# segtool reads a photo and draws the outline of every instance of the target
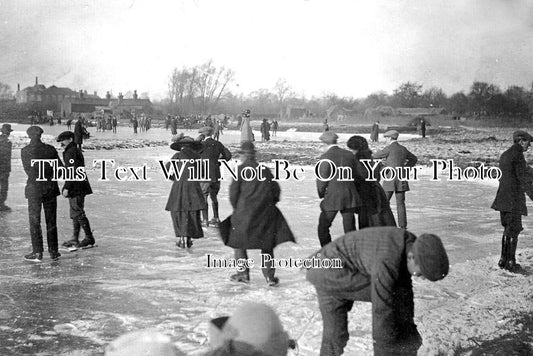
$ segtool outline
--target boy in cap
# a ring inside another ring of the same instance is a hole
[[[331,131],[326,131],[318,138],[326,145],[326,152],[320,156],[318,171],[319,176],[316,181],[318,195],[322,200],[320,204],[321,211],[317,230],[319,240],[322,247],[331,242],[330,228],[336,215],[340,211],[342,215],[344,231],[346,233],[356,229],[355,222],[355,213],[357,208],[362,206],[362,202],[355,183],[354,178],[359,184],[359,178],[356,174],[356,160],[354,155],[350,151],[340,148],[337,144],[338,135]],[[347,179],[339,176],[339,172],[347,168],[351,173],[353,179]],[[331,164],[326,161],[329,160]]]
[[[424,234],[418,237],[403,229],[392,227],[371,227],[358,231],[351,232],[335,240],[317,252],[314,257],[323,260],[341,259],[343,268],[312,268],[307,270],[307,280],[315,286],[323,321],[323,335],[320,356],[340,356],[349,338],[347,314],[351,309],[354,301],[370,301],[372,305],[372,333],[374,344],[374,355],[415,355],[421,344],[421,338],[414,323],[414,306],[411,276],[419,276],[432,281],[439,281],[447,275],[449,268],[448,258],[444,247],[439,237],[431,234]]]
[[[184,356],[186,355],[173,344],[169,336],[160,333],[154,330],[141,330],[127,333],[117,338],[106,347],[104,356]]]
[[[0,138],[0,211],[7,211],[12,210],[4,203],[7,199],[8,190],[9,184],[9,177],[11,170],[11,166],[12,144],[8,138],[11,132],[13,131],[10,124],[3,124],[0,130],[1,131]]]
[[[499,181],[499,187],[494,201],[491,208],[500,212],[500,217],[501,223],[504,228],[502,239],[501,257],[498,263],[499,267],[512,272],[518,271],[520,267],[516,262],[515,256],[519,233],[523,230],[522,223],[522,215],[527,215],[527,210],[524,192],[533,200],[533,174],[531,170],[527,165],[524,156],[524,152],[527,151],[532,140],[532,136],[525,131],[519,130],[513,133],[513,138],[514,144],[500,156],[499,166],[502,175]]]
[[[70,131],[64,131],[58,137],[56,142],[61,142],[61,146],[64,147],[63,157],[65,166],[67,170],[70,166],[75,175],[74,179],[66,179],[61,193],[64,197],[69,199],[70,217],[73,222],[73,234],[71,239],[62,244],[66,247],[73,247],[86,248],[95,244],[95,240],[90,225],[89,221],[85,214],[84,205],[86,195],[92,194],[92,190],[86,175],[83,154],[74,141],[74,133]],[[85,237],[80,243],[79,236],[82,227],[85,233]]]
[[[213,216],[211,223],[213,226],[217,226],[220,222],[219,215],[219,206],[217,196],[220,190],[220,167],[219,158],[227,161],[232,158],[231,152],[220,142],[212,138],[213,128],[205,126],[199,129],[199,134],[206,136],[202,141],[202,147],[200,155],[203,160],[207,159],[209,168],[209,182],[201,182],[202,191],[204,195],[206,203],[206,209],[202,211],[202,225],[206,227],[209,226],[208,211],[208,197],[210,197],[212,202]]]
[[[32,248],[32,253],[24,256],[25,261],[38,262],[42,261],[43,245],[43,239],[41,227],[41,208],[44,209],[46,225],[48,250],[52,260],[56,260],[61,256],[58,251],[58,245],[57,226],[56,222],[57,216],[57,197],[60,193],[57,181],[53,179],[54,174],[52,165],[44,162],[44,180],[38,180],[39,176],[39,163],[32,164],[31,160],[52,160],[56,162],[56,166],[63,166],[56,150],[53,146],[46,144],[41,141],[41,137],[43,130],[38,126],[31,126],[26,130],[27,134],[30,138],[30,143],[21,150],[22,165],[28,177],[25,189],[25,196],[28,201],[28,210]]]
[[[399,135],[398,131],[394,130],[390,130],[384,133],[384,137],[389,139],[390,144],[382,150],[375,153],[371,156],[375,159],[383,159],[383,164],[388,167],[396,168],[401,167],[413,167],[417,162],[418,158],[404,146],[399,144],[397,140]],[[407,228],[407,220],[405,202],[405,192],[410,190],[408,182],[399,180],[397,173],[393,181],[383,181],[383,187],[389,200],[391,199],[393,194],[396,196],[397,209],[399,228]]]
[[[289,348],[295,348],[295,342],[289,339],[288,334],[284,329],[278,316],[274,310],[268,305],[261,303],[245,303],[236,309],[233,315],[229,317],[221,317],[211,321],[209,331],[210,345],[212,350],[203,356],[221,356],[240,355],[263,356],[287,356]]]

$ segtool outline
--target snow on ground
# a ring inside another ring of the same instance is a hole
[[[22,257],[30,248],[26,201],[23,195],[25,180],[20,161],[20,151],[15,149],[8,202],[14,211],[0,215],[0,354],[77,355],[101,354],[106,344],[124,332],[151,327],[171,335],[178,346],[192,355],[199,354],[208,348],[207,323],[208,318],[231,314],[238,303],[246,301],[262,301],[271,305],[277,310],[285,327],[298,342],[300,355],[317,355],[321,337],[321,319],[314,290],[305,280],[305,273],[295,269],[278,269],[281,285],[277,288],[267,288],[259,268],[252,269],[252,282],[248,287],[227,281],[233,269],[207,269],[206,253],[221,258],[232,258],[232,251],[221,244],[215,229],[206,229],[206,238],[196,241],[190,252],[176,249],[169,215],[164,209],[170,186],[158,168],[157,159],[167,159],[174,153],[166,147],[129,150],[85,151],[86,163],[96,159],[113,158],[119,166],[148,166],[148,182],[98,181],[99,168],[88,169],[88,174],[95,193],[86,199],[86,210],[94,230],[98,247],[90,250],[63,254],[59,262],[50,262],[47,255],[41,265],[22,262]],[[489,209],[496,190],[495,186],[470,182],[432,181],[424,173],[418,182],[412,182],[407,198],[409,228],[416,234],[431,232],[441,235],[450,256],[451,268],[450,275],[441,282],[415,281],[416,322],[425,341],[419,355],[434,355],[440,350],[448,354],[458,344],[471,351],[488,340],[495,339],[526,327],[514,324],[520,314],[532,312],[533,241],[530,237],[533,226],[528,217],[524,219],[524,233],[519,243],[519,260],[524,268],[523,274],[510,274],[496,268],[501,232],[498,213]],[[311,166],[303,166],[307,173],[304,181],[281,181],[282,194],[279,206],[297,237],[298,244],[283,244],[275,250],[276,258],[306,257],[319,248],[316,232],[319,209]],[[350,340],[346,349],[346,355],[372,355],[370,303],[356,303],[350,315]],[[59,198],[58,219],[60,241],[68,240],[71,229],[67,200]],[[223,182],[219,198],[222,218],[229,215],[228,182]],[[339,216],[331,230],[335,237],[343,233]],[[223,140],[238,140],[237,135],[228,134]],[[163,139],[160,131],[154,130],[150,135]],[[260,252],[254,250],[249,256],[257,260]]]

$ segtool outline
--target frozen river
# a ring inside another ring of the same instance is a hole
[[[22,256],[30,251],[30,242],[26,201],[23,194],[26,177],[22,169],[19,150],[15,149],[8,201],[14,211],[0,214],[0,354],[77,355],[102,354],[105,344],[124,332],[142,328],[153,327],[171,335],[178,346],[192,355],[206,349],[207,341],[207,322],[209,318],[231,313],[236,303],[248,300],[262,300],[275,307],[292,337],[298,339],[301,355],[316,355],[321,340],[320,315],[314,291],[305,281],[305,274],[298,270],[282,269],[277,273],[281,281],[279,288],[267,288],[259,269],[252,270],[250,286],[235,285],[227,280],[232,270],[206,268],[206,253],[222,258],[232,257],[232,250],[223,246],[214,228],[206,230],[206,238],[197,241],[189,252],[176,249],[169,213],[164,210],[171,183],[165,181],[157,160],[170,158],[173,153],[168,147],[129,150],[85,151],[86,163],[96,159],[114,159],[118,166],[146,166],[148,181],[98,181],[101,170],[94,168],[87,170],[94,193],[86,198],[86,209],[99,247],[81,252],[66,253],[56,262],[50,262],[46,253],[41,264],[24,263]],[[429,176],[421,176],[420,181],[411,183],[411,190],[406,196],[409,229],[416,234],[431,232],[441,236],[448,250],[453,271],[454,264],[499,253],[501,230],[498,213],[489,208],[496,191],[496,185],[466,182],[430,181]],[[290,180],[280,182],[282,193],[279,207],[287,219],[297,239],[298,244],[283,244],[275,250],[276,257],[306,257],[319,248],[316,230],[319,212],[319,203],[311,167],[303,167],[306,178],[300,181]],[[347,350],[361,354],[371,353],[369,304],[362,304],[359,308],[366,313],[352,313],[349,320],[356,321]],[[58,225],[60,242],[68,239],[72,231],[67,199],[58,198]],[[219,196],[221,217],[231,214],[228,196],[229,181],[224,181]],[[303,140],[316,139],[320,133],[278,133],[278,139]],[[223,142],[238,142],[238,133],[227,132],[222,138]],[[332,229],[333,236],[343,233],[339,215]],[[533,239],[521,239],[520,247],[533,246]],[[148,134],[158,137],[166,133],[162,130],[154,130]],[[526,234],[533,226],[526,217],[524,227]],[[55,127],[50,135],[57,135],[61,130]],[[258,250],[249,257],[258,257]]]

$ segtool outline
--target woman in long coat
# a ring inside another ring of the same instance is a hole
[[[225,244],[235,249],[235,260],[248,259],[246,249],[261,249],[262,255],[273,257],[273,250],[278,244],[289,241],[296,241],[284,217],[276,205],[280,198],[280,188],[278,183],[274,181],[271,171],[266,167],[261,169],[264,180],[260,181],[258,176],[253,179],[246,179],[252,170],[257,172],[259,165],[255,158],[255,148],[252,142],[246,142],[241,145],[241,153],[244,157],[242,163],[237,169],[238,179],[233,181],[230,186],[230,201],[234,210],[232,215],[220,225],[221,234]],[[271,263],[265,263],[262,272],[269,286],[276,286],[280,280],[274,276],[275,270]],[[230,277],[233,281],[249,283],[249,270],[245,265],[243,269]]]
[[[250,142],[254,141],[253,134],[250,124],[250,115],[251,113],[249,109],[243,111],[242,115],[241,130],[241,143],[249,141]]]
[[[378,181],[368,181],[369,173],[361,161],[364,159],[372,159],[372,152],[369,148],[368,143],[364,137],[355,135],[348,140],[347,145],[354,153],[356,157],[356,175],[363,178],[358,187],[358,191],[363,201],[363,205],[358,212],[359,228],[382,226],[396,226],[396,222],[384,190]],[[370,162],[370,166],[374,166],[371,160]]]
[[[178,151],[166,165],[167,171],[173,172],[171,179],[174,180],[165,210],[170,211],[172,221],[175,233],[178,240],[176,244],[179,248],[192,247],[192,239],[200,238],[204,236],[201,224],[201,211],[207,208],[203,195],[199,181],[191,180],[192,178],[189,173],[189,167],[194,165],[187,160],[200,160],[201,158],[198,152],[202,146],[200,142],[194,140],[193,138],[181,135],[170,145],[171,149]],[[181,173],[177,178],[176,170]],[[182,164],[185,164],[185,168],[181,170]]]

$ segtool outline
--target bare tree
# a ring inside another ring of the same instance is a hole
[[[4,83],[0,82],[0,99],[12,99],[13,97],[13,93],[9,85]]]
[[[278,102],[279,100],[279,111],[280,119],[282,119],[283,115],[283,102],[286,97],[290,91],[292,89],[291,88],[288,84],[285,78],[279,78],[276,83],[274,87],[275,92],[277,96]]]
[[[197,68],[198,75],[197,80],[198,87],[201,104],[201,110],[205,113],[215,108],[226,89],[228,84],[233,80],[235,73],[230,69],[222,67],[217,68],[213,63],[212,59]]]

